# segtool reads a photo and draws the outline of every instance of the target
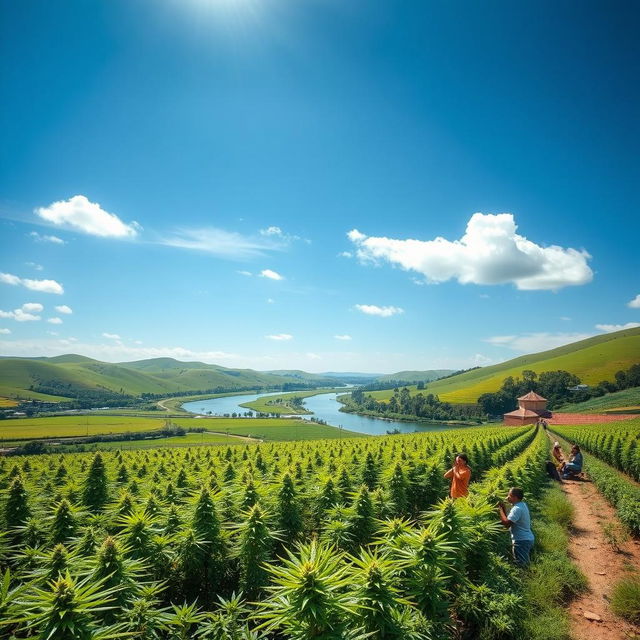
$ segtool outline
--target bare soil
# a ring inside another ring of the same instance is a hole
[[[572,601],[568,609],[572,620],[573,635],[576,640],[640,640],[640,626],[629,623],[615,616],[609,608],[609,597],[614,584],[631,571],[640,569],[640,540],[629,539],[619,543],[619,549],[614,548],[605,535],[606,528],[615,531],[619,538],[624,530],[617,518],[614,510],[599,493],[590,481],[563,481],[562,489],[575,508],[575,516],[570,538],[569,552],[577,565],[588,579],[589,589],[584,595]],[[590,614],[595,614],[601,621],[589,620]]]

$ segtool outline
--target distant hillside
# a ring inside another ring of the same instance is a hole
[[[585,384],[595,384],[602,380],[613,381],[616,371],[629,368],[632,364],[640,362],[640,327],[617,332],[600,335],[554,349],[538,353],[518,357],[502,363],[477,369],[443,380],[429,383],[427,392],[437,394],[441,400],[454,403],[475,403],[482,393],[498,391],[505,377],[512,376],[521,376],[522,370],[529,369],[539,373],[546,371],[565,370],[577,375]],[[392,392],[378,391],[371,394],[379,400],[389,398]]]
[[[401,380],[401,381],[418,382],[429,382],[454,373],[454,370],[448,369],[444,369],[442,370],[410,371],[401,371],[396,373],[384,375],[377,378],[377,381],[383,382]]]
[[[116,364],[102,362],[81,356],[71,354],[52,358],[0,358],[0,397],[57,401],[94,394],[106,393],[136,396],[146,393],[161,395],[202,391],[222,388],[226,390],[250,390],[260,387],[286,388],[292,384],[317,384],[315,375],[302,372],[298,376],[278,375],[250,370],[233,369],[196,362],[182,362],[168,358],[164,358]]]

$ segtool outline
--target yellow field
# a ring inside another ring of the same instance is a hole
[[[0,408],[9,408],[15,406],[17,406],[18,403],[14,400],[10,399],[11,398],[0,397]]]

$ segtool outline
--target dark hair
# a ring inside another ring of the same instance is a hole
[[[464,460],[467,465],[469,464],[469,460],[467,455],[463,453],[457,453],[455,457],[459,457],[463,460]]]
[[[524,496],[524,492],[521,488],[513,487],[510,490],[511,494],[519,500],[523,500]]]
[[[575,448],[577,452],[580,452],[580,448],[578,444],[574,444],[573,447],[574,448]]]

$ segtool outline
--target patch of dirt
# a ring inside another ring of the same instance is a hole
[[[589,589],[584,595],[572,601],[569,607],[574,637],[578,640],[628,640],[640,637],[640,626],[629,623],[615,616],[609,608],[609,596],[614,584],[631,570],[640,568],[640,541],[632,539],[620,543],[617,552],[605,536],[605,528],[615,531],[619,537],[623,529],[616,516],[615,511],[599,493],[593,483],[581,481],[563,481],[562,489],[575,508],[575,517],[570,539],[569,551],[576,564],[588,579]],[[592,613],[603,621],[589,620]]]

